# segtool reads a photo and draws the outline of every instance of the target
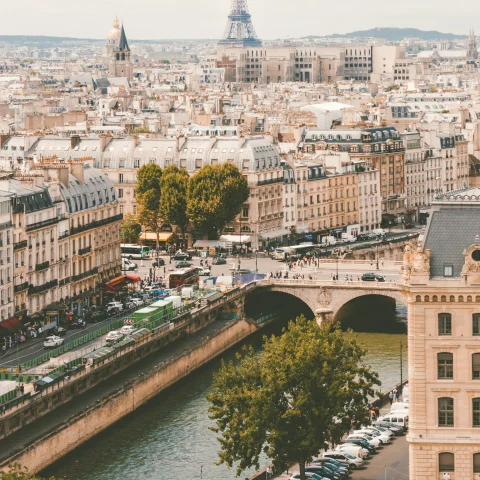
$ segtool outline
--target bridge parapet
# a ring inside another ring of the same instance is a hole
[[[324,319],[327,309],[331,312],[328,316],[333,318],[344,305],[355,298],[368,295],[378,295],[388,297],[400,302],[404,301],[403,294],[403,284],[394,281],[390,282],[372,282],[321,280],[295,279],[276,279],[272,278],[256,282],[257,288],[261,289],[264,288],[276,292],[282,292],[296,297],[300,299],[309,306],[313,313],[322,312]]]

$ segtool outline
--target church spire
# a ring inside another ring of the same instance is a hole
[[[119,46],[119,50],[122,51],[130,51],[127,40],[123,24],[122,23],[120,41]]]

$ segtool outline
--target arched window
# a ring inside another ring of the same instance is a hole
[[[418,295],[416,297],[416,302],[420,303],[421,301],[421,297],[422,296]]]
[[[450,302],[453,303],[455,302],[455,296],[451,295],[453,296],[450,296]]]
[[[437,354],[437,363],[438,379],[453,379],[453,354],[446,352],[442,352]]]
[[[472,354],[472,379],[476,380],[480,379],[480,353],[476,353]]]
[[[116,55],[116,60],[120,60],[120,55],[118,52]]]
[[[433,302],[438,302],[438,297],[437,296],[433,296],[432,299]]]
[[[424,302],[428,303],[430,301],[429,296],[425,296],[424,301]]]
[[[454,402],[453,398],[447,397],[442,397],[438,399],[438,427],[454,427]]]
[[[472,401],[472,423],[473,427],[480,427],[480,398],[473,398]]]
[[[438,315],[438,335],[452,335],[452,327],[451,314],[447,313],[442,313]]]
[[[446,301],[446,296],[442,296],[441,298],[441,302],[446,302],[447,300]]]
[[[464,302],[464,298],[461,294],[458,299],[459,302]]]
[[[443,453],[439,453],[439,472],[453,472],[454,470],[454,454],[449,452],[441,452]]]
[[[475,298],[475,302],[479,303],[480,301],[480,296],[476,296]]]
[[[473,301],[472,296],[467,296],[467,302],[470,303]]]
[[[122,61],[126,60],[125,59],[125,53],[122,53]]]

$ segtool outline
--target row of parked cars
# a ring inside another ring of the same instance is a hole
[[[381,417],[371,425],[362,427],[349,434],[341,445],[338,445],[335,449],[322,452],[320,457],[313,460],[306,468],[306,476],[315,480],[346,480],[350,474],[351,470],[361,468],[365,465],[365,461],[378,452],[378,450],[391,443],[394,438],[404,434],[408,427],[408,397],[402,402],[393,403],[391,412]],[[289,480],[300,480],[300,473],[294,473]]]

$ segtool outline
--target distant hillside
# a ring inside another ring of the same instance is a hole
[[[456,39],[464,39],[468,37],[465,35],[457,35],[450,33],[444,33],[436,31],[425,31],[413,28],[376,28],[362,31],[356,31],[344,34],[334,34],[329,36],[330,38],[353,37],[384,38],[390,41],[399,41],[407,37],[412,37],[419,38],[423,40]]]

